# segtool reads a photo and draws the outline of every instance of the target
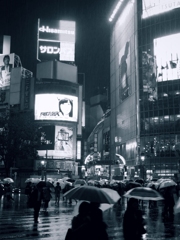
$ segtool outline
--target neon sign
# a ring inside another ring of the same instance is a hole
[[[55,54],[59,54],[60,52],[60,48],[51,46],[42,46],[38,47],[40,48],[40,53]]]
[[[155,15],[169,11],[180,7],[180,1],[178,0],[174,1],[176,0],[143,0],[143,11],[142,18],[147,18],[152,16]]]
[[[49,28],[49,26],[45,26],[47,27],[43,26],[39,28],[39,31],[44,32],[50,33],[63,34],[70,34],[74,35],[76,33],[74,31],[66,30],[57,29]]]
[[[74,61],[75,59],[75,22],[73,21],[67,21],[57,20],[53,21],[49,20],[40,20],[39,18],[38,23],[38,29],[37,50],[37,59],[41,61],[55,60],[66,61]]]

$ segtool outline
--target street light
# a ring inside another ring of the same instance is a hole
[[[41,163],[41,180],[44,180],[44,178],[46,182],[46,166],[47,162],[44,160],[42,160]]]

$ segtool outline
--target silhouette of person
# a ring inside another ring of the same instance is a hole
[[[121,88],[120,89],[120,96],[122,100],[125,99],[128,95],[128,82],[127,69],[128,71],[127,59],[129,51],[129,42],[126,42],[125,50],[123,56],[121,58],[119,68],[119,80]]]

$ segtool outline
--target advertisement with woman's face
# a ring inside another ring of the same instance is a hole
[[[62,94],[36,94],[35,97],[35,120],[59,120],[77,122],[78,112],[78,98],[75,96],[68,95]]]

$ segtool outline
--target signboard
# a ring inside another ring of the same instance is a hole
[[[68,21],[58,20],[50,21],[46,20],[38,19],[38,29],[37,50],[37,59],[41,61],[54,60],[54,59],[62,61],[74,61],[75,59],[75,22],[73,21]]]
[[[150,17],[154,15],[157,15],[180,7],[180,1],[176,0],[177,1],[171,0],[143,0],[143,11],[142,18],[146,18]]]
[[[0,55],[0,89],[9,89],[10,85],[11,75],[11,71],[14,66],[14,54],[10,54],[8,55]]]
[[[55,127],[53,126],[41,126],[43,127],[39,127],[38,132],[38,150],[54,150],[54,139]]]
[[[169,35],[154,39],[154,56],[156,57],[157,69],[157,81],[159,82],[164,81],[175,80],[180,78],[180,65],[179,61],[180,57],[180,50],[177,46],[179,45],[180,39],[180,33],[175,34]]]
[[[78,97],[64,94],[36,94],[35,97],[35,120],[59,120],[66,121],[77,122],[78,118]]]

